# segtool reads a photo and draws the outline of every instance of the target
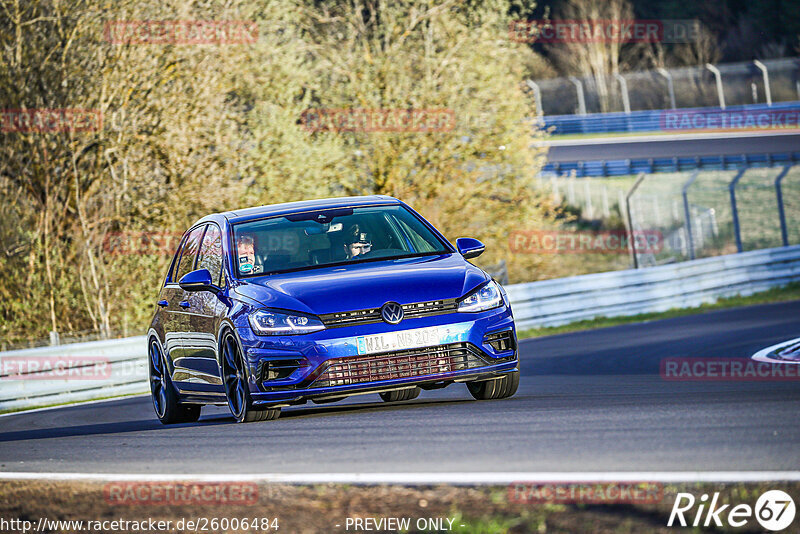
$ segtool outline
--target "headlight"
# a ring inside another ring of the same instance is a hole
[[[500,289],[496,283],[492,280],[486,284],[470,294],[459,303],[457,312],[476,312],[491,309],[502,305],[502,299]]]
[[[285,313],[270,310],[262,309],[254,312],[249,315],[249,320],[251,327],[256,334],[267,335],[280,335],[305,334],[325,329],[325,325],[317,318],[310,316],[297,314]]]

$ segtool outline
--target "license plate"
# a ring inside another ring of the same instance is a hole
[[[366,336],[360,336],[356,338],[358,351],[358,354],[369,354],[425,347],[432,346],[440,344],[440,335],[438,326],[384,333]]]

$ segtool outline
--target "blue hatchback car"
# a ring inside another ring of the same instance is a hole
[[[466,261],[481,254],[485,247],[475,239],[459,238],[455,248],[427,221],[401,201],[386,195],[306,201],[251,208],[206,216],[185,232],[163,283],[148,336],[150,383],[155,412],[163,424],[196,421],[204,404],[227,404],[238,422],[276,419],[282,407],[314,402],[332,402],[357,394],[377,393],[387,402],[409,400],[428,390],[464,381],[475,399],[501,399],[515,394],[519,381],[516,332],[506,292],[488,274]]]

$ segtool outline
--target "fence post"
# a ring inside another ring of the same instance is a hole
[[[718,95],[720,106],[723,110],[726,108],[723,87],[722,83],[721,74],[719,70],[713,65],[707,62],[706,68],[714,74],[716,81],[716,87]]]
[[[623,104],[623,108],[626,114],[630,114],[631,112],[630,103],[626,80],[618,72],[614,71],[614,76],[617,80],[619,82],[621,91]]]
[[[586,108],[584,92],[582,83],[579,79],[574,76],[569,76],[568,78],[575,86],[577,91],[577,95],[579,111],[579,115],[586,115]]]
[[[632,217],[630,207],[630,199],[638,187],[645,178],[645,173],[641,172],[637,178],[637,179],[625,197],[629,235],[629,246],[633,259],[634,269],[638,269],[638,260],[635,245],[635,238]]]
[[[697,229],[697,245],[700,250],[704,247],[704,228],[702,214],[696,216],[695,221],[695,226]]]
[[[575,182],[575,176],[570,176],[567,183],[568,187],[567,194],[568,192],[568,201],[571,206],[576,206]]]
[[[756,67],[760,69],[762,73],[765,90],[765,95],[767,106],[772,106],[771,92],[768,71],[767,67],[763,63],[758,60],[754,60],[753,62]]]
[[[742,252],[743,248],[741,239],[740,226],[738,216],[735,193],[735,188],[739,180],[743,176],[747,169],[743,167],[735,176],[729,184],[729,188],[731,205],[734,230],[737,248],[737,252]]]
[[[551,179],[552,187],[553,191],[554,201],[558,204],[562,203],[561,202],[561,198],[559,190],[558,181],[557,177],[554,174]]]
[[[676,102],[673,81],[671,74],[664,68],[658,68],[657,70],[660,74],[666,78],[667,82],[668,92],[670,100],[671,109],[676,109]]]
[[[603,214],[606,219],[610,218],[610,210],[608,192],[608,188],[606,184],[603,185],[602,196]]]
[[[695,259],[694,244],[692,233],[690,209],[688,199],[688,190],[689,188],[699,175],[699,170],[696,170],[682,187],[682,193],[684,208],[684,213],[687,237],[687,242],[690,260]]]
[[[782,195],[781,182],[791,168],[791,165],[786,165],[779,174],[775,180],[775,184],[778,207],[782,241],[783,246],[788,246],[788,236]]]
[[[530,79],[526,81],[527,85],[531,88],[534,94],[534,98],[537,112],[537,114],[540,118],[543,117],[543,112],[540,87]]]
[[[594,219],[594,213],[591,195],[591,191],[589,182],[590,178],[584,178],[584,195],[585,199],[584,204],[585,204],[587,213],[589,218]]]

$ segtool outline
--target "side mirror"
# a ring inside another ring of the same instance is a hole
[[[207,269],[199,269],[188,273],[181,278],[179,282],[180,287],[187,291],[211,291],[216,292],[219,288],[213,285],[210,273]]]
[[[479,256],[485,251],[485,245],[477,239],[471,238],[458,238],[456,242],[456,247],[461,255],[466,259],[474,258]]]

